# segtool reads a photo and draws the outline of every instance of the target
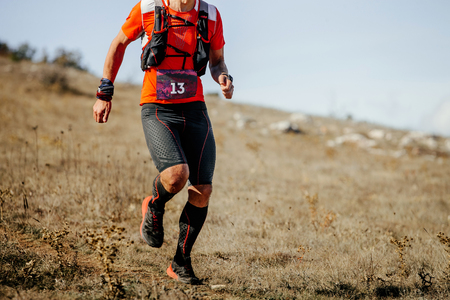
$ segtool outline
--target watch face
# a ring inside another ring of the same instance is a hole
[[[223,75],[227,77],[232,83],[233,81],[233,77],[229,74],[223,73],[220,75]]]

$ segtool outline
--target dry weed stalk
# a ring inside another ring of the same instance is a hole
[[[317,225],[317,211],[316,206],[318,202],[318,195],[317,193],[312,196],[310,196],[308,192],[305,192],[305,197],[309,204],[310,214],[311,219],[311,223],[317,231],[316,223]]]
[[[307,193],[306,191],[304,195],[309,204],[311,223],[317,231],[319,227],[323,229],[330,227],[333,222],[336,218],[336,214],[334,212],[330,211],[326,212],[323,210],[321,212],[322,217],[320,218],[319,217],[319,214],[317,210],[318,199],[318,195],[317,193],[312,196],[310,196],[308,192]],[[320,219],[322,220],[321,222],[320,222],[319,218]]]
[[[7,197],[9,197],[13,194],[12,193],[8,188],[4,190],[0,190],[0,221],[3,221],[3,205]]]
[[[393,237],[392,237],[390,242],[397,247],[396,252],[398,253],[399,259],[399,265],[400,275],[404,278],[408,278],[410,274],[410,272],[407,267],[404,256],[404,252],[407,247],[411,248],[411,244],[409,243],[414,239],[412,238],[408,238],[406,235],[402,240],[398,240]]]
[[[376,275],[376,269],[380,266],[377,264],[374,265],[372,254],[370,260],[370,265],[366,272],[361,281],[362,282],[366,284],[367,289],[370,289],[371,285],[375,283],[376,284],[377,283],[381,285],[383,285],[387,282],[385,280],[379,276]]]
[[[326,228],[330,226],[331,226],[332,222],[336,219],[336,214],[334,212],[330,211],[331,212],[326,213],[322,219],[323,219],[322,223],[320,224],[321,228]]]
[[[67,223],[65,223],[63,229],[61,230],[49,231],[48,229],[44,227],[43,230],[42,240],[48,243],[57,253],[58,262],[60,266],[60,268],[63,264],[64,250],[63,239],[70,233],[69,228]]]
[[[36,168],[37,174],[39,171],[39,154],[38,137],[38,133],[37,128],[38,130],[38,125],[37,125],[33,127],[32,128],[35,133],[35,138],[36,154]]]
[[[24,193],[23,196],[23,200],[24,214],[26,218],[27,216],[27,211],[29,207],[28,202],[28,197],[26,193]]]
[[[34,269],[36,264],[36,260],[30,260],[30,261],[26,263],[24,267],[22,269],[23,274],[24,278],[28,278],[32,273]]]
[[[444,246],[444,251],[447,252],[447,256],[448,260],[446,268],[444,272],[444,278],[446,281],[450,281],[450,238],[446,236],[447,235],[442,232],[439,232],[437,235],[441,244]]]
[[[26,188],[25,187],[25,183],[23,180],[22,185],[22,197],[23,201],[24,215],[26,219],[27,217],[27,211],[29,207],[28,202],[28,197],[27,193],[28,193]],[[31,191],[30,193],[30,197],[32,195]]]
[[[299,265],[301,264],[306,253],[308,253],[311,249],[311,248],[303,246],[304,245],[300,245],[297,250],[297,251],[300,255],[301,256],[297,258],[298,260]]]
[[[107,226],[103,226],[101,231],[94,230],[94,231],[88,230],[82,233],[86,238],[86,242],[97,255],[97,259],[102,263],[103,273],[102,275],[108,287],[108,289],[104,296],[108,299],[116,299],[122,297],[124,294],[124,289],[121,280],[113,275],[113,266],[115,258],[116,258],[123,240],[126,239],[122,235],[125,230],[125,228],[115,226],[116,225]],[[126,246],[133,244],[133,241],[127,241]]]
[[[422,283],[422,289],[424,290],[428,290],[433,284],[432,280],[435,278],[428,272],[427,273],[423,267],[419,272],[418,274],[421,279]]]

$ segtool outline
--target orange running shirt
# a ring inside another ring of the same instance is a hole
[[[200,77],[197,77],[197,91],[194,97],[181,99],[161,100],[156,98],[156,77],[157,69],[164,70],[178,70],[182,69],[184,57],[166,57],[162,63],[157,67],[152,67],[145,71],[140,104],[149,103],[173,104],[180,103],[185,103],[197,101],[204,101],[203,88]],[[154,16],[153,7],[146,7],[142,8],[141,2],[134,6],[121,29],[129,39],[135,40],[144,34],[150,38],[153,30]],[[196,48],[196,26],[189,26],[187,27],[177,27],[169,29],[168,38],[168,43],[183,51],[193,54]],[[208,35],[210,42],[210,46],[212,50],[219,50],[224,46],[223,27],[221,17],[217,9],[213,6],[209,5]],[[196,0],[196,4],[192,10],[188,12],[178,12],[169,8],[169,13],[187,20],[195,24],[197,23],[199,4],[200,0]],[[185,70],[194,70],[192,56],[186,59]],[[167,47],[167,55],[177,54],[174,49]],[[172,24],[181,24],[181,20],[171,19]],[[152,10],[148,12],[141,13],[145,9]],[[153,1],[147,1],[151,5]]]

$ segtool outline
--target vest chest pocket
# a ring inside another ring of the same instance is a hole
[[[197,72],[193,70],[157,70],[156,88],[157,90],[157,99],[162,100],[181,99],[195,97],[197,90]]]

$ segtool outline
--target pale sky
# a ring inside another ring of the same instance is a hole
[[[230,72],[235,79],[236,90],[233,101],[268,106],[290,111],[326,116],[331,115],[343,118],[351,114],[355,120],[364,120],[403,129],[428,131],[450,136],[450,1],[382,0],[349,0],[279,1],[257,0],[241,1],[210,0],[219,10],[224,21],[225,57]],[[52,56],[59,47],[82,52],[83,62],[93,74],[101,76],[105,56],[111,42],[137,1],[80,0],[76,1],[37,0],[0,0],[0,40],[15,48],[25,42],[38,49],[37,58],[41,57],[43,48]],[[117,80],[141,83],[143,74],[139,67],[140,43],[136,41],[129,46]],[[203,78],[206,92],[220,92],[208,73]],[[140,99],[130,99],[138,104]]]

